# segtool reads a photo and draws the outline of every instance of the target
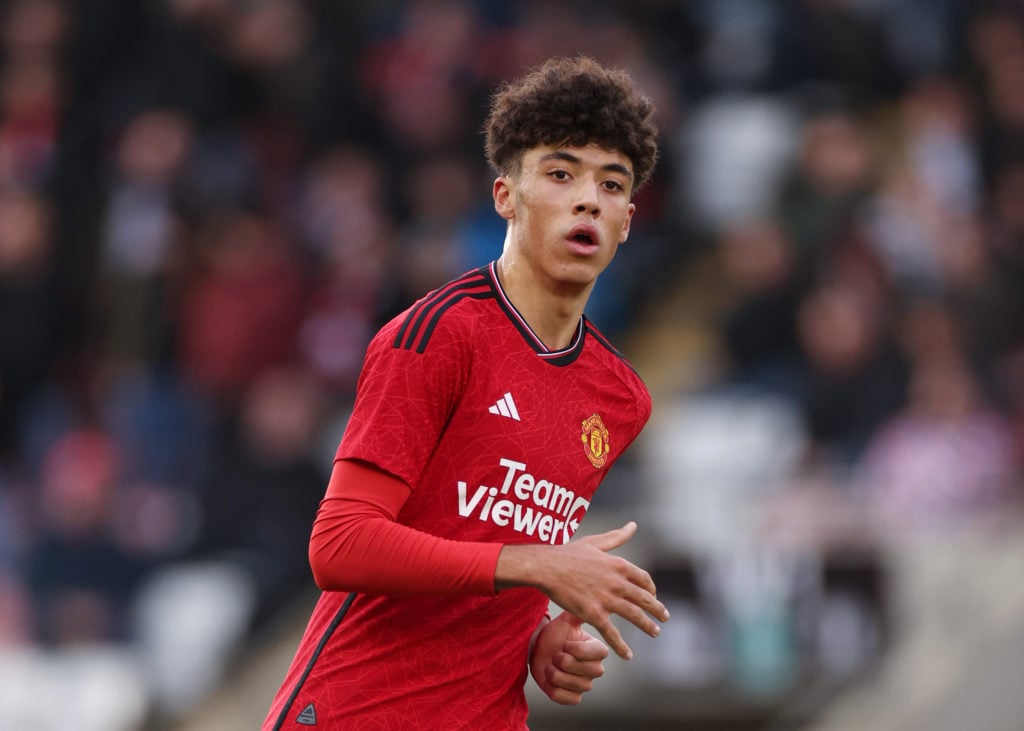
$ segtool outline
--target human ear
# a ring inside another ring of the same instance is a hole
[[[499,176],[493,183],[492,193],[495,209],[500,216],[508,221],[514,218],[514,208],[512,204],[513,191],[511,185],[511,180],[506,176]]]
[[[635,204],[630,203],[627,210],[627,215],[620,233],[618,243],[621,245],[627,241],[630,229],[632,216],[635,211]]]

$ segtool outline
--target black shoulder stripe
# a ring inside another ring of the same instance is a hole
[[[474,292],[461,292],[447,299],[439,305],[433,308],[431,317],[423,329],[414,352],[421,354],[425,351],[429,339],[442,315],[451,307],[464,298],[483,299],[491,298],[494,295],[489,291],[478,291]],[[412,344],[406,346],[408,349]]]
[[[426,297],[410,310],[403,321],[394,340],[393,347],[410,350],[416,347],[416,352],[421,353],[426,349],[428,340],[444,311],[463,298],[484,299],[494,296],[494,290],[485,276],[478,272],[473,272],[443,286]]]
[[[400,327],[393,343],[393,348],[404,348],[409,349],[417,339],[424,322],[433,310],[444,303],[450,297],[466,290],[483,289],[489,294],[491,290],[490,283],[481,273],[476,272],[452,281],[436,290],[417,303],[407,314]]]

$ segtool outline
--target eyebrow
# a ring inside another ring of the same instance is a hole
[[[550,160],[561,160],[579,165],[582,161],[579,157],[571,153],[561,150],[557,150],[541,156],[540,161],[542,162]],[[632,175],[629,169],[624,165],[617,163],[609,163],[601,167],[602,170],[619,173],[632,181]]]

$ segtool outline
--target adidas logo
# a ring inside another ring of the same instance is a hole
[[[297,724],[308,726],[317,726],[317,719],[314,704],[310,703],[306,706],[305,706],[295,719]]]
[[[489,413],[499,415],[519,421],[521,421],[516,405],[510,392],[506,392],[497,402],[488,409]]]

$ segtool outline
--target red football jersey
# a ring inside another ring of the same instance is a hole
[[[412,488],[398,521],[443,538],[504,543],[566,543],[577,529],[601,480],[643,428],[651,413],[651,398],[637,373],[585,317],[571,346],[558,352],[547,350],[505,296],[492,264],[466,274],[431,293],[381,329],[369,347],[358,387],[354,410],[336,456],[365,460],[399,477]],[[528,711],[524,692],[529,638],[549,606],[547,596],[531,588],[517,588],[489,596],[402,598],[323,592],[263,729],[430,729],[525,730]]]

